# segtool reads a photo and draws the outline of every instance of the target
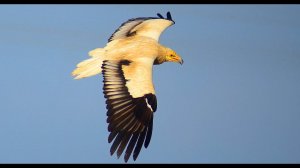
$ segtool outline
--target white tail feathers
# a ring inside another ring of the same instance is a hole
[[[101,48],[97,48],[97,49],[90,51],[89,54],[92,58],[90,58],[81,62],[78,65],[77,63],[77,67],[72,73],[72,75],[75,76],[75,79],[79,79],[92,76],[98,74],[102,72],[102,71],[101,67],[103,62],[104,56],[104,50]]]
[[[90,55],[88,56],[95,57],[103,57],[104,55],[105,50],[102,48],[97,48],[93,50],[88,53]]]

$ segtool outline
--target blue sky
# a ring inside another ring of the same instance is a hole
[[[69,75],[77,63],[87,58],[87,53],[92,49],[105,46],[108,38],[120,24],[131,18],[145,16],[156,16],[157,11],[163,14],[170,10],[176,23],[161,35],[160,42],[176,51],[185,61],[183,65],[167,63],[154,67],[154,81],[158,102],[158,109],[155,115],[152,139],[148,149],[143,148],[136,162],[130,159],[129,163],[300,163],[300,156],[300,46],[300,5],[295,5],[0,5],[0,70],[1,74],[0,91],[0,163],[123,163],[123,154],[120,159],[109,154],[110,145],[107,141],[108,136],[106,118],[105,100],[102,93],[102,75],[76,81]]]

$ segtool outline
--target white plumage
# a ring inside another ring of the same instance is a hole
[[[109,143],[113,142],[110,151],[112,155],[116,150],[118,158],[126,148],[124,159],[126,163],[133,151],[133,159],[136,160],[143,145],[147,148],[151,140],[153,124],[153,114],[157,108],[157,101],[154,86],[152,82],[152,73],[153,65],[157,65],[166,62],[174,62],[183,63],[181,57],[172,50],[158,43],[159,37],[164,30],[175,23],[172,19],[171,15],[168,11],[167,18],[163,18],[159,13],[157,17],[142,17],[128,20],[119,27],[110,37],[107,44],[104,48],[97,48],[89,52],[90,58],[79,63],[76,68],[72,73],[75,79],[79,79],[92,76],[102,72],[104,80],[103,92],[106,99],[107,109],[107,114],[108,130],[110,134],[108,138]]]

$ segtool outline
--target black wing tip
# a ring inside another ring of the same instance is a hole
[[[157,16],[162,19],[170,20],[171,21],[175,24],[175,22],[172,18],[170,11],[168,11],[166,15],[166,18],[165,18],[159,13],[157,13]]]
[[[164,19],[164,17],[159,13],[157,13],[157,16],[162,19]]]
[[[155,19],[165,19],[173,22],[174,24],[175,22],[172,18],[170,11],[168,11],[166,15],[166,17],[164,17],[159,13],[157,13],[157,16],[159,17],[141,17],[133,18],[129,19],[120,26],[124,25],[129,22],[138,20],[142,20]]]

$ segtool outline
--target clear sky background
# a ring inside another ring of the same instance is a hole
[[[300,5],[0,5],[0,163],[123,163],[123,154],[119,160],[115,155],[110,157],[109,150],[111,145],[107,141],[108,133],[107,129],[105,101],[102,91],[102,76],[95,76],[81,80],[74,80],[70,74],[78,62],[88,58],[88,51],[105,46],[107,40],[119,25],[130,18],[155,16],[158,11],[164,15],[170,10],[176,24],[166,30],[159,39],[162,44],[175,50],[185,61],[183,65],[167,63],[154,67],[154,80],[158,101],[158,109],[155,113],[153,135],[148,149],[143,148],[136,162],[130,159],[128,163],[300,163],[300,9]]]

